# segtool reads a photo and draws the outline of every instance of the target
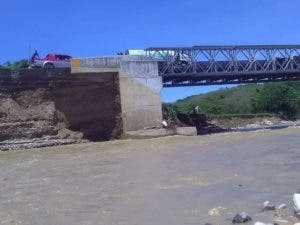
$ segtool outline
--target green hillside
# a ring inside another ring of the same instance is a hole
[[[182,113],[188,113],[194,110],[198,105],[199,112],[211,115],[240,114],[248,114],[271,113],[277,114],[284,117],[291,118],[300,117],[300,82],[290,82],[288,83],[280,83],[254,84],[242,85],[232,88],[227,88],[205,94],[191,96],[173,103],[166,104],[167,107],[175,113],[177,112]]]

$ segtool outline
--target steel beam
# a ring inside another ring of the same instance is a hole
[[[187,48],[183,47],[151,48],[146,49],[147,56],[158,61],[159,69],[159,73],[162,77],[164,86],[182,86],[201,85],[218,84],[241,83],[250,83],[277,81],[296,80],[300,80],[300,45],[244,45],[242,46],[196,46]],[[218,80],[214,79],[217,77],[221,79]]]

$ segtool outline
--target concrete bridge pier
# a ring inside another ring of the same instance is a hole
[[[72,59],[72,68],[71,70],[72,74],[91,74],[102,76],[109,72],[117,73],[118,77],[118,82],[120,94],[120,99],[122,123],[123,127],[122,126],[123,133],[152,128],[159,128],[162,124],[162,111],[160,94],[162,87],[162,80],[158,73],[158,66],[156,61],[145,59],[144,57],[136,56],[117,56],[113,57],[83,58]]]

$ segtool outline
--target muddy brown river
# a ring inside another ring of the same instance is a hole
[[[276,221],[279,225],[292,224],[300,220],[293,216],[292,205],[292,194],[300,189],[300,128],[295,127],[281,130],[221,134],[196,137],[187,137],[177,136],[143,140],[125,140],[97,143],[90,143],[21,151],[0,152],[0,224],[52,225],[192,225],[210,223],[214,225],[231,224],[231,219],[236,212],[245,211],[254,219],[247,224],[253,224],[257,221],[266,222]],[[260,206],[266,199],[275,204],[285,203],[289,207],[279,212],[261,212]]]

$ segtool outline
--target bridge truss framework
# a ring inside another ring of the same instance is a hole
[[[187,86],[224,84],[257,83],[264,82],[291,81],[300,80],[300,45],[247,45],[243,46],[196,46],[188,48],[150,48],[146,49],[147,56],[158,61],[159,73],[162,76],[164,87]]]

